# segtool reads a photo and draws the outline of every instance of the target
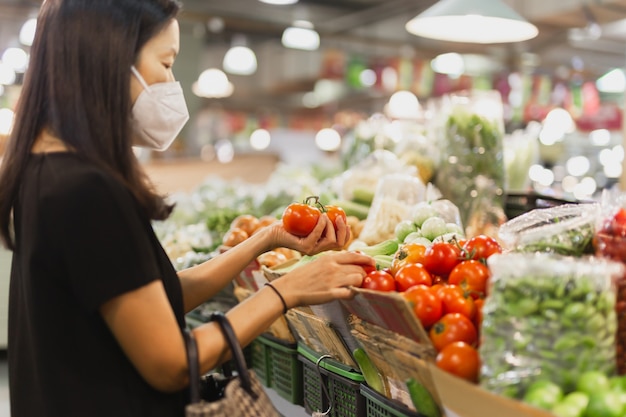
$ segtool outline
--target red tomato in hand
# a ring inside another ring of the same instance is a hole
[[[286,231],[296,236],[305,237],[311,233],[315,227],[321,214],[319,209],[310,205],[302,203],[291,203],[284,211],[282,217],[283,224]]]
[[[472,321],[462,314],[456,313],[450,313],[445,315],[432,326],[429,332],[430,339],[437,351],[439,352],[446,346],[452,343],[460,341],[464,342],[472,346],[476,344],[477,340],[477,331]]]
[[[347,225],[347,217],[345,212],[341,207],[330,205],[326,205],[325,208],[327,214],[330,220],[332,221],[335,231],[337,231],[336,219],[340,217],[343,221],[344,225]]]
[[[432,293],[428,287],[424,285],[414,285],[402,294],[413,306],[413,310],[415,314],[421,322],[424,328],[428,329],[441,318],[442,312],[442,304],[438,297]]]
[[[367,273],[362,282],[361,287],[362,288],[373,290],[386,292],[395,291],[395,281],[392,275],[387,272],[380,270],[375,270]]]
[[[424,285],[428,287],[432,285],[432,278],[424,266],[417,263],[412,263],[410,264],[406,264],[397,271],[394,276],[396,283],[396,289],[399,293],[405,291],[415,285]]]
[[[444,314],[451,313],[459,313],[469,318],[470,320],[474,318],[476,312],[475,307],[474,300],[470,297],[466,295],[462,288],[456,285],[448,285],[438,290],[438,295],[442,301]]]
[[[487,283],[490,276],[490,269],[484,264],[476,260],[466,260],[457,265],[451,272],[448,278],[448,284],[458,285],[466,293],[475,299],[483,297],[486,293]]]
[[[478,235],[469,239],[463,246],[463,252],[471,259],[482,261],[488,259],[491,255],[502,252],[502,248],[495,238],[485,235]]]
[[[452,243],[438,242],[427,248],[424,254],[423,264],[431,274],[443,276],[447,276],[457,264],[461,262],[461,251],[459,247]]]
[[[480,357],[478,352],[475,348],[464,342],[453,342],[443,348],[436,357],[436,363],[437,367],[459,377],[471,382],[478,382],[480,366]]]

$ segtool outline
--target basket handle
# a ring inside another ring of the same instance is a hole
[[[248,369],[242,349],[230,322],[223,312],[215,311],[210,315],[210,321],[215,321],[218,323],[224,337],[231,351],[232,357],[234,361],[236,370],[241,383],[242,388],[256,400],[257,395],[252,388],[250,373]]]
[[[193,404],[200,402],[200,393],[199,384],[200,380],[199,359],[197,345],[194,335],[188,328],[183,328],[183,334],[185,341],[189,373],[190,403]]]
[[[258,395],[252,388],[251,377],[245,359],[244,355],[231,324],[223,312],[216,311],[211,314],[210,321],[215,321],[217,322],[228,345],[231,351],[241,386],[252,398],[257,399]],[[190,330],[185,328],[183,334],[185,339],[189,372],[190,384],[190,402],[195,403],[200,402],[200,390],[199,385],[200,381],[199,358],[197,344],[194,335]]]

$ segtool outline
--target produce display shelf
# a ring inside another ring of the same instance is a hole
[[[387,398],[377,392],[364,384],[361,384],[360,389],[361,394],[364,396],[366,403],[366,417],[421,417],[423,415],[409,409],[405,405],[398,401]]]
[[[322,359],[318,366],[317,362],[321,355],[315,352],[305,345],[299,343],[297,349],[299,354],[298,359],[303,363],[303,399],[305,411],[310,414],[316,411],[325,412],[330,407],[329,417],[367,417],[365,398],[360,391],[361,383],[365,381],[363,375],[359,372],[346,365],[329,358]]]

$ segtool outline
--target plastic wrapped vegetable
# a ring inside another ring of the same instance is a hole
[[[411,208],[425,199],[426,188],[419,178],[406,174],[388,174],[379,179],[372,205],[359,238],[369,245],[395,238],[395,227],[402,221],[408,218]]]
[[[417,170],[414,166],[406,165],[392,152],[385,150],[376,150],[367,157],[351,168],[343,173],[337,180],[335,184],[337,193],[341,199],[351,201],[358,201],[369,205],[371,204],[379,181],[384,175],[397,173],[417,176]]]
[[[615,333],[616,329],[615,294],[612,278],[622,273],[623,268],[621,264],[595,257],[575,258],[543,253],[527,254],[523,253],[495,254],[487,260],[492,273],[489,294],[484,305],[481,338],[480,354],[483,362],[481,369],[481,385],[490,391],[517,398],[522,398],[528,386],[538,379],[547,379],[559,384],[564,391],[571,391],[582,373],[589,370],[598,370],[611,375],[615,367]]]
[[[465,230],[468,236],[491,232],[491,224],[498,226],[505,221],[504,210],[504,195],[505,175],[503,151],[504,126],[501,99],[497,91],[474,91],[451,94],[447,99],[447,118],[442,131],[442,158],[435,177],[435,183],[444,197],[450,200],[459,207],[464,225],[473,225],[472,230]],[[486,217],[482,215],[485,210],[491,212],[498,211],[497,215]],[[475,203],[476,198],[480,198],[480,204]]]
[[[599,205],[595,203],[587,203],[583,204],[566,204],[550,208],[532,210],[508,221],[500,227],[498,235],[506,249],[522,252],[544,252],[575,256],[580,256],[593,253],[593,247],[592,242],[599,213]]]

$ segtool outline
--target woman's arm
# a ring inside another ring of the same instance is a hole
[[[127,356],[144,379],[155,389],[166,392],[173,392],[184,388],[188,383],[188,371],[185,346],[181,333],[161,281],[156,280],[146,285],[116,297],[103,304],[100,309],[101,314]],[[295,306],[324,303],[334,299],[351,297],[349,286],[359,286],[365,274],[363,265],[373,265],[373,259],[361,254],[346,252],[336,252],[324,256],[272,282],[290,308]],[[265,287],[229,311],[227,315],[242,346],[246,345],[268,328],[283,312],[283,304],[277,294],[270,288]],[[225,360],[229,355],[227,345],[216,323],[207,323],[194,330],[199,349],[201,372],[206,372]]]
[[[179,272],[184,299],[185,311],[190,311],[212,297],[230,282],[252,261],[260,254],[277,247],[288,247],[306,254],[314,254],[324,251],[342,248],[350,238],[350,233],[348,225],[339,220],[335,231],[333,224],[325,213],[320,218],[314,230],[306,238],[297,237],[286,232],[280,221],[268,226],[236,246],[208,261],[201,264]]]

